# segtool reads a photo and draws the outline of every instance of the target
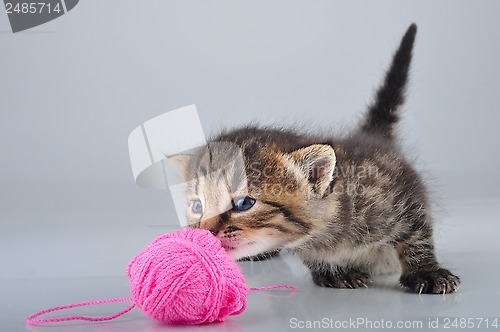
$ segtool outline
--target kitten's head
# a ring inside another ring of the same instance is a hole
[[[315,207],[316,203],[329,193],[335,165],[335,156],[333,148],[329,145],[315,144],[287,153],[278,152],[255,143],[245,146],[237,146],[231,143],[213,142],[191,154],[176,155],[168,159],[181,171],[187,183],[187,201],[186,216],[190,226],[209,229],[220,239],[223,246],[232,258],[236,259],[261,254],[271,250],[295,247],[303,243],[311,236],[316,226],[315,221],[323,212]]]

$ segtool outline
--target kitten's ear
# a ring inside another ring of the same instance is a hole
[[[289,154],[289,156],[305,178],[309,181],[314,192],[321,196],[323,196],[328,188],[333,178],[333,175],[336,163],[336,158],[334,150],[330,145],[322,144],[315,144],[304,148],[299,149]]]
[[[192,155],[186,154],[176,154],[178,155],[173,155],[168,157],[167,159],[170,165],[172,165],[175,170],[184,178],[186,179],[187,177],[187,167],[192,157]]]

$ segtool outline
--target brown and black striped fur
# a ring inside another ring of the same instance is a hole
[[[181,166],[189,183],[187,217],[193,226],[207,228],[219,237],[230,255],[235,259],[270,253],[285,249],[297,254],[311,270],[313,281],[320,286],[343,288],[356,288],[364,286],[373,276],[394,271],[401,267],[401,284],[416,293],[447,293],[455,291],[460,285],[459,278],[440,266],[435,257],[429,201],[423,181],[413,167],[400,153],[394,131],[403,102],[417,26],[412,25],[405,34],[382,84],[361,126],[346,137],[306,134],[280,128],[246,127],[226,132],[210,140],[207,146],[190,155],[173,156],[170,160]],[[250,197],[253,206],[241,211],[235,208],[235,201],[242,197]],[[243,157],[241,167],[232,162],[239,153]],[[199,206],[195,209],[191,206],[195,200]]]

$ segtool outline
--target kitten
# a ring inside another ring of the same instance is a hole
[[[176,155],[169,159],[182,170],[185,178],[189,180],[187,218],[192,226],[210,229],[220,240],[231,256],[236,259],[287,249],[300,257],[311,272],[313,281],[320,286],[342,288],[356,288],[365,286],[372,276],[393,271],[399,264],[401,268],[400,284],[417,293],[450,293],[458,289],[461,280],[438,263],[435,256],[429,202],[424,183],[415,170],[399,151],[395,129],[404,97],[417,25],[412,24],[406,32],[372,104],[370,105],[363,123],[346,137],[339,137],[297,133],[293,130],[279,129],[251,126],[226,132],[210,140],[207,145],[191,154]],[[241,158],[241,165],[237,166],[238,154]]]

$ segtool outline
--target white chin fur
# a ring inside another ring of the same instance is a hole
[[[276,247],[271,243],[264,242],[258,241],[260,242],[256,242],[249,244],[240,244],[237,248],[229,250],[228,251],[229,256],[234,260],[237,260],[242,258],[249,257],[257,255],[262,254]]]

